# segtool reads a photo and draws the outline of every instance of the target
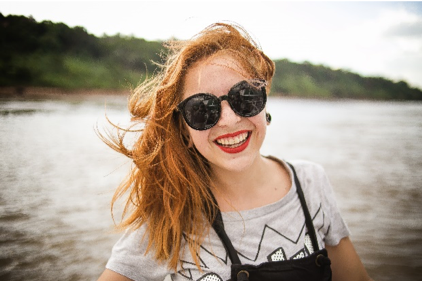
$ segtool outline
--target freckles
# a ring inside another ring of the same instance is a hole
[[[267,126],[266,120],[265,118],[265,114],[260,113],[260,114],[257,115],[253,117],[250,117],[250,121],[254,124],[257,138],[264,138],[266,134]]]
[[[251,122],[258,128],[266,128],[267,124],[265,116],[265,114],[262,114],[262,111],[261,113],[255,116],[251,117],[249,117]]]

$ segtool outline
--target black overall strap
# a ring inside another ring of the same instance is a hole
[[[291,168],[293,172],[294,176],[295,183],[297,190],[298,195],[302,206],[303,212],[304,210],[305,220],[306,226],[308,230],[312,243],[314,251],[314,252],[319,250],[319,248],[316,235],[314,226],[307,206],[301,185],[299,181],[295,170],[293,166],[289,163],[287,163]]]
[[[212,224],[212,226],[221,240],[222,240],[224,246],[229,255],[230,261],[231,259],[232,264],[241,264],[241,263],[236,251],[233,246],[224,229],[224,224],[222,218],[221,212],[218,208],[216,216]]]
[[[217,208],[217,213],[215,218],[213,222],[212,221],[212,226],[223,243],[223,244],[227,251],[232,264],[241,264],[239,257],[224,229],[224,224],[222,218],[221,211]],[[293,172],[295,184],[296,186],[299,199],[305,216],[305,223],[309,233],[314,251],[315,252],[319,250],[318,244],[315,231],[313,224],[305,199],[300,183],[295,170],[293,166],[289,163],[287,163],[291,168]],[[217,206],[217,203],[214,197],[213,198]]]

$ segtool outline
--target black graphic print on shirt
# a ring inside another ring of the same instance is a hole
[[[247,256],[240,251],[238,254],[243,263],[261,263],[267,261],[281,261],[291,259],[297,259],[306,257],[313,253],[314,251],[310,237],[307,232],[303,237],[303,233],[306,229],[304,219],[298,228],[297,237],[293,238],[287,236],[277,229],[266,224],[263,226],[260,237],[260,240],[253,256]],[[221,281],[225,280],[217,273],[225,272],[230,272],[230,262],[226,251],[223,255],[219,255],[203,246],[201,247],[200,265],[204,272],[200,273],[192,261],[185,260],[181,260],[181,270],[177,273],[188,280],[215,281]],[[315,225],[317,232],[324,227],[324,214],[320,205],[313,217],[314,222],[317,218],[319,223]],[[261,245],[269,245],[274,242],[273,249],[266,255],[264,260],[258,261],[258,257],[262,256]],[[298,251],[289,254],[287,249],[291,249],[295,245],[299,243],[303,243],[303,247]],[[219,265],[217,271],[215,263],[217,259]],[[268,237],[273,237],[270,241]],[[209,263],[213,263],[212,267]]]

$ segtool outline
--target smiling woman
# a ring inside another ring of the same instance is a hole
[[[130,174],[117,190],[112,202],[127,194],[125,218],[119,226],[126,231],[114,247],[106,269],[99,280],[162,280],[169,274],[173,280],[336,280],[370,280],[348,237],[349,231],[337,207],[329,180],[320,164],[303,161],[285,162],[274,157],[261,155],[261,150],[271,119],[266,111],[267,96],[275,69],[274,64],[258,47],[244,29],[232,24],[217,23],[210,26],[190,40],[175,42],[169,45],[171,51],[161,73],[140,85],[134,92],[128,104],[135,124],[143,123],[142,132],[132,147],[126,147],[124,140],[129,130],[118,128],[118,135],[104,141],[112,148],[133,159],[134,166]]]

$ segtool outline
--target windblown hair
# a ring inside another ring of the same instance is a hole
[[[166,44],[168,51],[166,62],[159,73],[141,83],[132,93],[128,105],[134,124],[142,124],[142,128],[134,144],[130,146],[124,141],[127,133],[131,132],[131,128],[126,129],[116,126],[117,134],[111,134],[109,130],[106,137],[100,134],[104,142],[112,148],[132,159],[134,164],[126,180],[121,183],[112,200],[112,208],[120,197],[127,197],[122,220],[118,226],[121,229],[136,229],[144,224],[146,231],[145,236],[148,240],[148,251],[153,250],[158,261],[167,261],[170,268],[176,269],[179,261],[179,256],[184,247],[185,239],[196,265],[200,268],[198,254],[199,248],[210,228],[210,221],[214,218],[217,207],[213,199],[210,167],[206,159],[193,147],[189,145],[189,135],[183,119],[175,109],[182,98],[184,79],[187,72],[193,64],[221,52],[235,59],[251,78],[266,79],[268,91],[275,68],[274,63],[261,51],[259,47],[244,29],[236,25],[223,23],[217,23],[208,27],[188,41],[173,41]]]

